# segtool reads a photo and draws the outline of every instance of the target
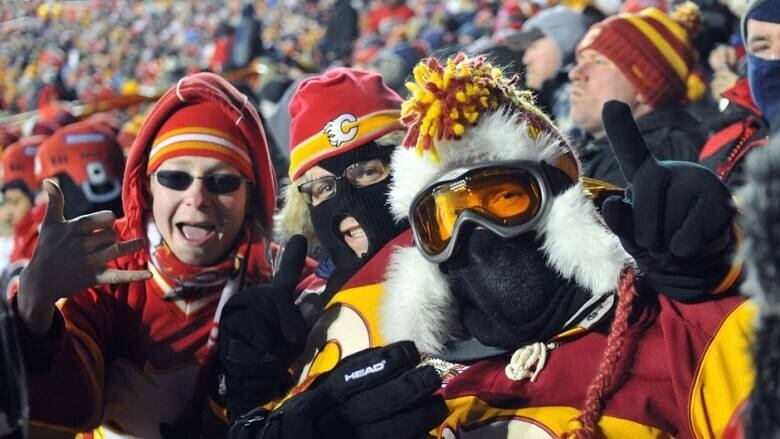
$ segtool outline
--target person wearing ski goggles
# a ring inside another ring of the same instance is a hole
[[[391,156],[392,182],[388,196],[395,218],[409,218],[416,248],[396,247],[391,255],[380,309],[381,335],[386,342],[413,341],[424,355],[423,363],[435,366],[445,381],[441,393],[447,401],[449,415],[431,434],[439,438],[466,437],[668,437],[690,434],[719,436],[737,406],[750,390],[752,371],[749,358],[752,306],[736,292],[731,261],[737,240],[731,194],[715,175],[695,163],[657,161],[650,153],[626,104],[615,101],[606,104],[603,117],[608,137],[629,187],[624,191],[580,177],[579,163],[568,142],[534,103],[532,97],[483,58],[460,55],[443,63],[429,59],[417,66],[402,118],[409,128],[405,143]]]
[[[547,213],[552,199],[574,184],[569,176],[556,167],[532,161],[508,161],[459,167],[447,172],[419,193],[412,203],[410,221],[416,244],[428,260],[435,263],[443,262],[450,258],[456,250],[461,229],[466,224],[486,229],[504,238],[510,238],[532,230]]]

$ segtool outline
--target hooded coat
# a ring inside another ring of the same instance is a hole
[[[222,305],[235,290],[219,288],[163,298],[171,288],[158,274],[150,280],[128,284],[95,286],[65,301],[55,313],[52,329],[43,337],[38,339],[23,329],[21,338],[28,372],[31,414],[34,425],[51,426],[73,432],[86,431],[99,427],[104,437],[161,437],[164,430],[177,432],[184,437],[214,436],[208,432],[210,420],[219,429],[217,416],[203,414],[209,408],[208,389],[215,380],[213,367],[218,316]],[[276,184],[263,131],[257,114],[245,98],[224,80],[207,72],[186,77],[164,95],[151,111],[134,142],[125,170],[122,195],[125,217],[114,224],[119,241],[146,237],[145,221],[151,208],[146,166],[153,139],[165,120],[182,106],[208,101],[218,104],[228,116],[236,121],[247,144],[255,175],[253,208],[257,227],[253,227],[247,261],[243,270],[238,270],[238,288],[269,281],[271,270],[265,259],[266,242],[263,230],[269,230],[276,197]],[[145,269],[150,266],[149,250],[143,250],[110,262],[109,267],[128,270]]]
[[[445,273],[414,248],[395,248],[389,257],[390,269],[383,284],[384,293],[379,309],[380,333],[386,343],[412,339],[423,354],[425,362],[437,368],[444,382],[442,392],[451,413],[435,431],[435,437],[450,439],[493,438],[557,438],[577,428],[577,418],[588,409],[587,399],[607,358],[615,366],[599,402],[604,404],[594,437],[625,438],[719,438],[737,404],[747,395],[754,379],[748,356],[753,312],[752,303],[730,293],[699,304],[679,304],[640,282],[628,292],[624,292],[625,270],[634,264],[612,232],[603,224],[592,202],[586,198],[583,181],[554,196],[544,218],[535,227],[546,268],[573,282],[603,304],[573,319],[554,337],[524,346],[513,352],[489,346],[475,346],[461,322],[462,310]],[[417,193],[449,169],[474,163],[516,160],[544,161],[549,164],[561,163],[565,146],[551,134],[535,137],[515,113],[498,111],[486,114],[459,139],[437,142],[438,163],[423,159],[412,149],[398,149],[392,158],[393,180],[389,195],[391,209],[398,219],[405,218]],[[636,294],[617,359],[609,357],[612,319],[617,319],[626,296]]]

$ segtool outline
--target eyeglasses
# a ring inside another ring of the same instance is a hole
[[[341,176],[326,176],[309,181],[298,186],[298,191],[303,194],[306,203],[315,206],[333,197],[336,193],[336,182],[344,178],[351,184],[356,187],[364,187],[372,185],[382,181],[386,179],[390,173],[390,165],[381,159],[373,159],[367,161],[357,162],[346,168]]]
[[[239,189],[242,183],[249,180],[242,176],[224,173],[214,173],[204,176],[194,176],[184,171],[174,170],[159,170],[151,174],[151,175],[157,178],[158,183],[167,188],[178,191],[183,191],[189,188],[195,179],[199,179],[203,180],[205,186],[208,191],[215,194],[226,194],[234,192]]]
[[[425,258],[434,263],[447,261],[455,251],[459,232],[464,223],[469,222],[484,227],[505,238],[513,237],[533,229],[544,216],[551,198],[573,184],[570,177],[557,168],[543,163],[524,161],[514,161],[488,164],[459,168],[447,173],[419,193],[412,203],[409,216],[415,241]]]

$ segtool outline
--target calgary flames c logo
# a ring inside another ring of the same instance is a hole
[[[328,137],[329,143],[335,147],[338,147],[345,143],[350,141],[356,137],[358,132],[358,125],[356,116],[347,113],[339,116],[325,125],[323,131]]]

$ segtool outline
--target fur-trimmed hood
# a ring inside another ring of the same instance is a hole
[[[468,129],[461,138],[437,142],[436,148],[440,159],[438,163],[421,157],[412,149],[398,148],[391,159],[393,171],[389,197],[392,212],[397,220],[406,219],[412,201],[418,192],[448,170],[460,166],[489,161],[526,160],[543,161],[571,173],[573,155],[565,141],[555,131],[535,135],[525,118],[515,110],[505,107],[481,117],[477,125]],[[582,183],[578,183],[554,198],[545,218],[536,227],[542,240],[540,247],[548,266],[565,278],[573,280],[593,295],[609,294],[617,289],[622,269],[633,261],[622,248],[618,239],[602,222],[591,200],[586,197]],[[437,265],[427,261],[416,248],[397,248],[391,257],[389,270],[384,283],[385,295],[380,310],[381,329],[386,341],[413,340],[423,352],[440,353],[447,342],[459,337],[463,332],[459,322],[458,304],[450,292],[447,280]]]

